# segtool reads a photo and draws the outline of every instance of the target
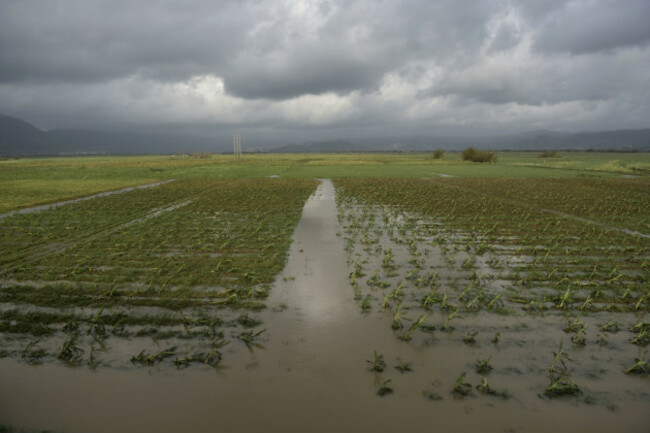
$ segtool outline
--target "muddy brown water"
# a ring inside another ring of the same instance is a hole
[[[247,350],[243,345],[225,352],[223,364],[219,369],[190,368],[179,371],[169,367],[133,369],[100,369],[96,372],[50,364],[32,367],[10,359],[0,360],[0,424],[35,430],[46,429],[68,432],[176,432],[180,431],[203,432],[219,431],[238,432],[385,432],[411,429],[450,432],[546,432],[550,431],[647,432],[650,425],[646,381],[625,376],[620,380],[594,379],[592,385],[614,387],[623,400],[614,402],[615,410],[609,410],[601,404],[588,404],[574,399],[546,400],[537,397],[546,384],[536,366],[522,365],[518,371],[491,374],[490,382],[496,389],[507,388],[514,397],[507,400],[477,394],[457,401],[450,392],[460,372],[468,371],[468,380],[475,386],[480,379],[466,362],[481,351],[458,342],[458,335],[436,333],[429,343],[420,339],[407,343],[396,339],[381,311],[361,314],[347,279],[349,270],[337,218],[333,184],[326,179],[305,205],[302,219],[296,229],[288,263],[271,292],[267,310],[261,314],[266,330],[261,346]],[[529,362],[537,356],[548,358],[548,353],[536,353],[536,347],[516,344],[504,347],[493,360],[495,364]],[[376,395],[377,374],[369,371],[366,362],[376,350],[385,356],[387,368],[378,378],[391,381],[395,393],[382,398]],[[398,359],[412,363],[413,372],[401,374],[393,368]],[[443,398],[434,402],[422,396],[427,389]],[[491,322],[518,322],[516,318],[496,317]]]

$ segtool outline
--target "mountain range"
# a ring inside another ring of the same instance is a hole
[[[399,151],[461,150],[469,146],[481,149],[534,151],[547,150],[646,151],[650,151],[650,129],[570,133],[545,130],[532,131],[521,134],[495,135],[476,137],[426,136],[383,137],[356,139],[345,139],[282,144],[267,142],[255,143],[255,147],[249,146],[244,151],[281,153]],[[223,139],[219,140],[198,135],[142,132],[104,131],[77,129],[56,129],[44,131],[23,120],[0,114],[0,156],[70,155],[79,154],[160,154],[204,152],[223,153],[232,151],[232,144]]]

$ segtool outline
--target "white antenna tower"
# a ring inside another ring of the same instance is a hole
[[[241,134],[237,131],[234,135],[234,154],[235,160],[240,160],[241,158],[242,153],[241,142]]]

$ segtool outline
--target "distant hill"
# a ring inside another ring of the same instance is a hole
[[[622,130],[588,133],[581,133],[554,135],[547,134],[533,137],[522,140],[517,143],[517,149],[528,150],[550,149],[555,150],[565,149],[578,150],[610,150],[633,151],[650,150],[650,129],[641,129],[639,130]]]
[[[333,141],[316,141],[297,144],[290,144],[270,149],[269,152],[276,153],[316,153],[339,152],[361,152],[369,150],[363,146],[346,140],[335,140]]]
[[[650,129],[596,132],[566,133],[546,130],[532,131],[521,134],[470,137],[430,136],[380,137],[374,138],[320,141],[313,141],[283,145],[258,143],[253,151],[281,153],[336,152],[402,151],[462,150],[470,145],[480,149],[537,151],[546,150],[587,150],[650,151]],[[157,133],[101,131],[74,129],[61,129],[44,131],[22,120],[0,114],[0,155],[8,156],[17,155],[33,156],[39,155],[94,154],[168,154],[181,151],[190,153],[207,151],[215,153],[230,152],[233,145],[226,139],[219,140],[188,134],[171,134]]]
[[[57,147],[58,143],[46,132],[22,120],[8,116],[0,114],[0,155],[32,154],[45,153]]]
[[[82,152],[116,154],[167,154],[182,151],[190,153],[204,151],[219,153],[224,151],[231,150],[231,146],[220,145],[213,140],[203,137],[190,135],[125,132],[110,132],[73,129],[60,129],[48,131],[50,135],[60,143],[65,143],[65,152]]]
[[[125,132],[113,132],[73,129],[63,129],[44,131],[22,120],[4,115],[0,115],[0,155],[10,156],[21,155],[27,156],[44,155],[89,154],[167,154],[181,151],[189,153],[207,151],[217,153],[231,150],[231,144],[220,143],[208,138],[186,134],[168,134]]]
[[[567,133],[552,131],[533,131],[520,134],[497,136],[468,137],[428,136],[390,137],[328,141],[319,141],[288,145],[274,148],[268,151],[287,153],[385,151],[432,151],[437,149],[450,150],[461,150],[471,146],[480,149],[534,151],[550,150],[645,151],[650,151],[650,128],[639,130],[623,130],[588,133]]]

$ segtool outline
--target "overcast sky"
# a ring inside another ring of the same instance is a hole
[[[0,0],[0,112],[27,120],[42,128],[83,127],[104,129],[166,126],[169,130],[230,131],[236,129],[277,137],[297,131],[315,136],[370,136],[401,133],[442,135],[447,134],[509,133],[538,129],[574,131],[650,127],[650,0],[411,0],[234,1],[192,0],[135,2],[131,0]]]

